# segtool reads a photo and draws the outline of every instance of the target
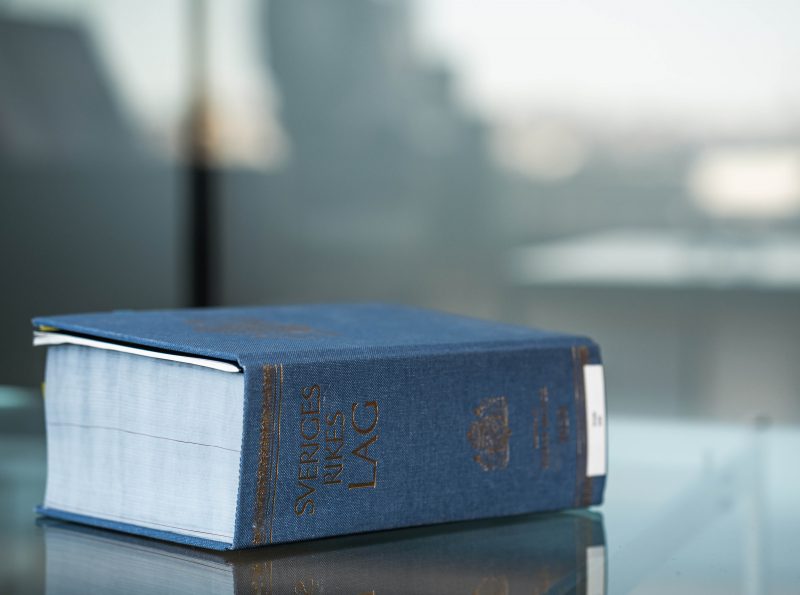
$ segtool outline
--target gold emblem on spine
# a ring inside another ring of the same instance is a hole
[[[484,399],[474,411],[476,419],[471,425],[467,434],[468,439],[476,453],[473,458],[485,472],[505,468],[509,461],[510,456],[509,441],[511,434],[508,423],[508,409],[505,397],[501,396]]]

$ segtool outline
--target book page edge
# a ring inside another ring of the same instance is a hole
[[[230,373],[242,373],[241,368],[235,364],[230,362],[194,356],[176,354],[125,345],[99,339],[95,339],[62,333],[57,331],[33,331],[33,346],[45,346],[71,344],[132,354],[156,359],[160,359],[204,367]]]

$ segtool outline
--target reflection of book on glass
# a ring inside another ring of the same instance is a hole
[[[602,370],[598,348],[590,339],[408,308],[369,304],[106,313],[37,318],[34,344],[48,345],[45,403],[48,443],[48,475],[43,514],[214,549],[233,549],[367,531],[588,506],[601,502],[605,478],[605,408]]]
[[[287,593],[449,594],[506,595],[513,593],[571,593],[601,595],[605,592],[606,566],[602,517],[598,514],[578,512],[420,528],[228,553],[216,553],[55,521],[43,521],[46,552],[46,595],[65,595],[101,591],[111,593]]]

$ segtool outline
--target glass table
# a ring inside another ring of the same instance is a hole
[[[739,426],[687,420],[612,417],[609,430],[609,478],[605,505],[594,509],[383,532],[221,554],[36,518],[32,508],[43,498],[45,455],[40,406],[14,407],[8,403],[28,403],[24,395],[6,389],[0,402],[3,429],[0,441],[0,593],[267,593],[312,594],[457,593],[487,595],[543,593],[684,593],[799,593],[800,585],[800,428],[763,425]]]

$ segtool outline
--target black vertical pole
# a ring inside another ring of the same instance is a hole
[[[215,225],[216,221],[215,183],[209,134],[208,63],[208,45],[207,30],[208,20],[206,0],[188,0],[189,18],[188,66],[189,70],[189,120],[186,140],[187,160],[187,206],[188,240],[186,250],[188,254],[188,302],[193,307],[205,307],[214,304],[217,279],[217,241]]]

